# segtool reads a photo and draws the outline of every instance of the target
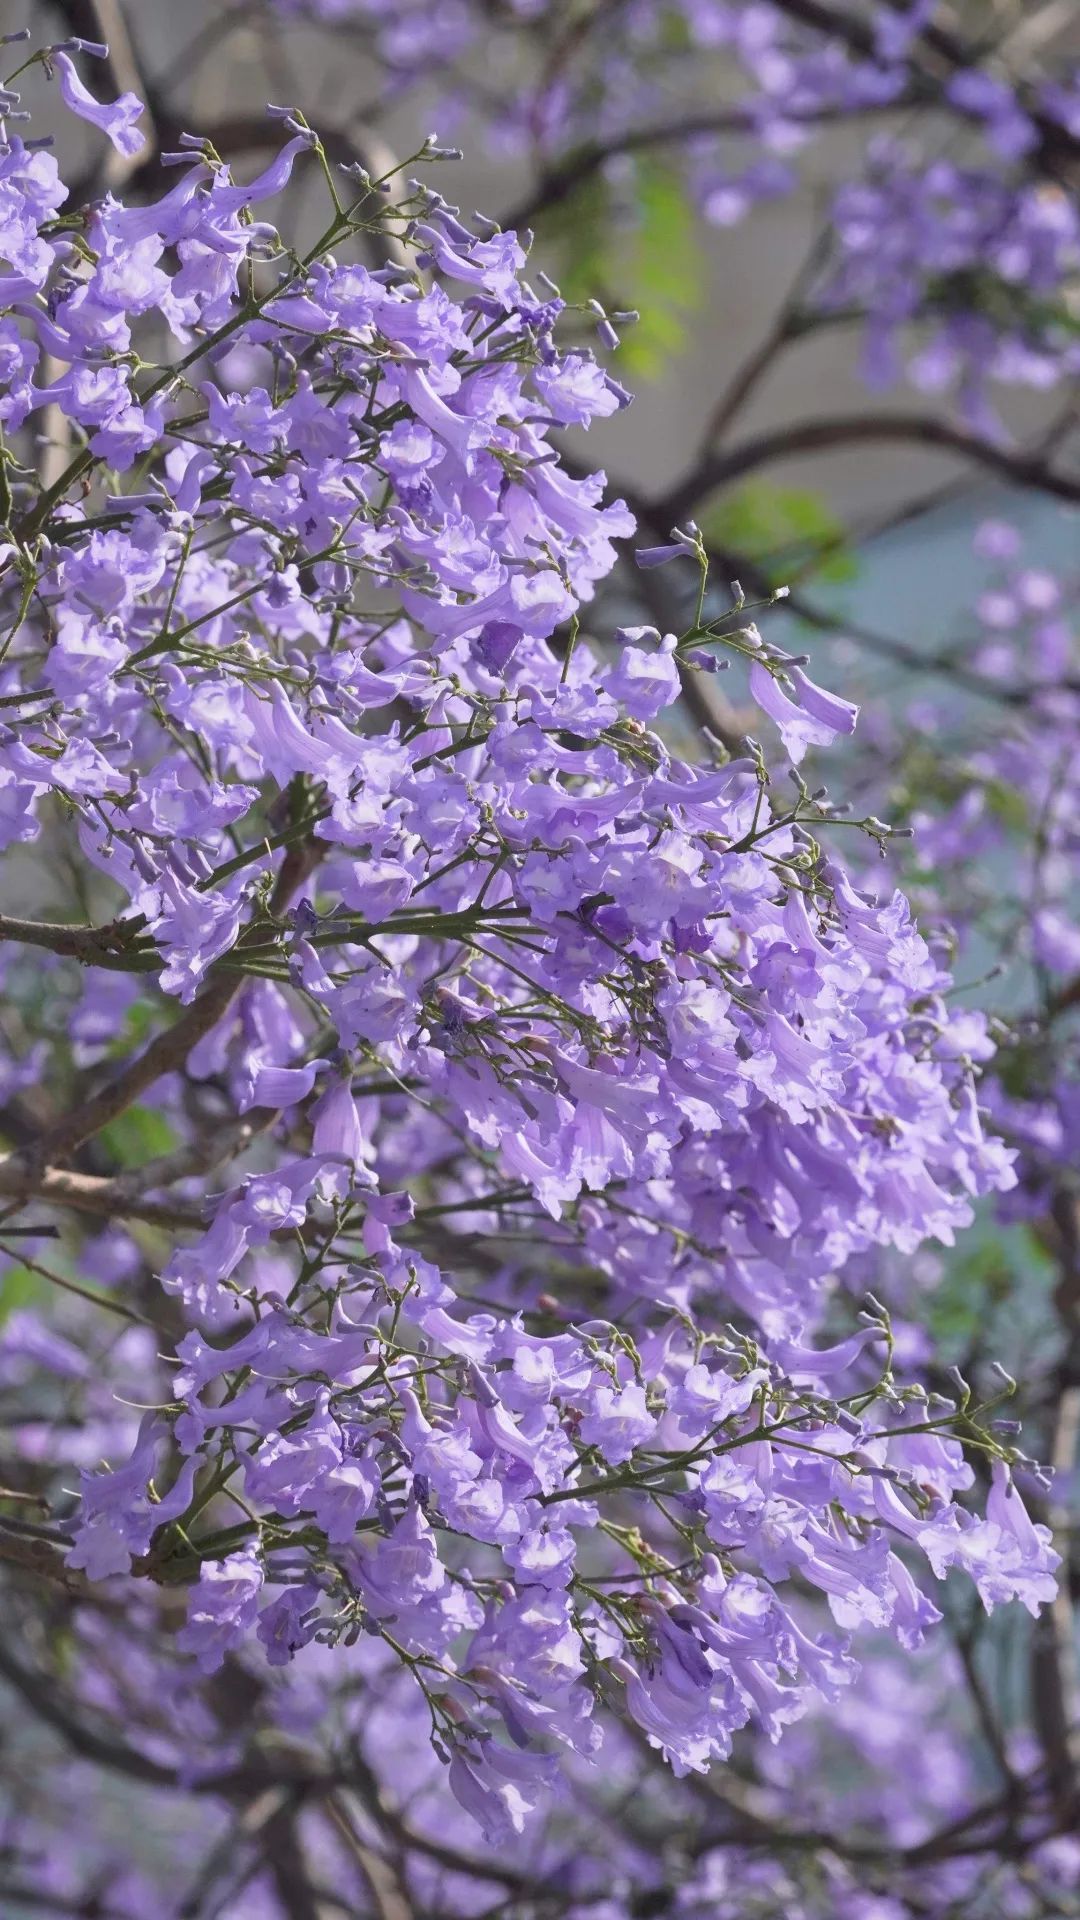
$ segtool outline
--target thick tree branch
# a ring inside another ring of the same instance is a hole
[[[150,1785],[178,1788],[197,1796],[252,1797],[271,1787],[290,1788],[301,1793],[324,1794],[343,1786],[364,1792],[367,1775],[346,1765],[324,1768],[304,1750],[284,1740],[256,1751],[228,1768],[189,1777],[183,1771],[141,1753],[91,1725],[59,1694],[52,1676],[28,1668],[12,1653],[10,1625],[0,1639],[0,1679],[7,1682],[32,1710],[77,1755],[122,1776]]]
[[[149,1197],[176,1182],[222,1167],[243,1152],[278,1118],[278,1109],[258,1108],[138,1167],[108,1178],[56,1167],[35,1165],[30,1154],[22,1152],[0,1160],[0,1196],[23,1200],[33,1198],[97,1217],[109,1219],[133,1219],[169,1229],[197,1229],[206,1224],[206,1211],[200,1203]]]
[[[0,1563],[62,1587],[71,1596],[84,1597],[89,1590],[85,1574],[66,1565],[62,1552],[49,1540],[11,1531],[0,1523]]]
[[[9,1914],[17,1909],[56,1916],[56,1920],[72,1920],[72,1916],[80,1911],[79,1906],[73,1906],[71,1896],[51,1893],[41,1887],[14,1881],[4,1880],[0,1882],[0,1911]],[[95,1892],[82,1904],[81,1911],[90,1920],[128,1920],[128,1914],[110,1905],[103,1905]]]
[[[160,1034],[108,1084],[73,1113],[43,1134],[30,1149],[10,1157],[28,1166],[39,1179],[45,1168],[61,1161],[131,1106],[162,1077],[181,1068],[195,1044],[226,1014],[244,983],[244,972],[234,969],[255,929],[245,927],[229,954],[211,968],[204,988],[170,1027]],[[309,838],[290,845],[279,870],[269,904],[271,918],[282,912],[319,860],[319,849]]]
[[[269,1866],[278,1896],[288,1920],[324,1920],[324,1910],[312,1884],[292,1802],[281,1809],[275,1817],[264,1824],[261,1835],[262,1849]]]
[[[373,1847],[364,1842],[354,1825],[343,1795],[331,1795],[327,1802],[327,1811],[359,1868],[371,1892],[378,1920],[418,1920],[391,1863]]]
[[[1073,503],[1080,502],[1080,478],[1054,471],[1040,456],[996,445],[937,416],[865,413],[851,416],[830,416],[796,422],[788,427],[770,429],[730,449],[706,455],[689,475],[652,506],[652,516],[672,525],[693,514],[703,500],[747,474],[786,458],[856,446],[896,443],[922,446],[972,462],[1018,485],[1032,488]]]
[[[21,1200],[33,1198],[103,1219],[131,1219],[170,1229],[197,1228],[206,1224],[205,1210],[198,1204],[143,1198],[132,1188],[125,1176],[107,1178],[83,1174],[58,1167],[35,1168],[21,1155],[13,1155],[0,1162],[0,1196]]]
[[[73,926],[0,915],[0,941],[32,945],[65,957],[72,957],[87,965],[137,971],[155,971],[161,966],[160,956],[153,950],[142,952],[132,947],[132,941],[139,929],[135,922],[115,922],[100,927],[89,925]]]
[[[1054,1803],[1062,1820],[1074,1823],[1080,1811],[1080,1676],[1069,1574],[1072,1517],[1059,1494],[1046,1513],[1064,1557],[1062,1577],[1055,1599],[1034,1624],[1031,1655],[1032,1717],[1044,1752]],[[1080,1201],[1067,1183],[1054,1196],[1050,1213],[1057,1233],[1059,1275],[1053,1298],[1066,1342],[1065,1351],[1055,1371],[1054,1394],[1057,1404],[1050,1460],[1059,1484],[1075,1469],[1080,1432]]]
[[[33,1158],[42,1165],[62,1160],[128,1108],[162,1077],[180,1068],[195,1044],[225,1015],[245,980],[243,974],[230,972],[215,974],[182,1015],[101,1091],[47,1133],[34,1145]]]

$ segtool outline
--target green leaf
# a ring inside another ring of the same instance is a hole
[[[1010,1322],[1017,1321],[1016,1337],[1033,1329],[1020,1326],[1026,1308],[1036,1328],[1055,1278],[1054,1264],[1025,1225],[1005,1226],[991,1217],[980,1216],[968,1232],[961,1247],[945,1258],[941,1277],[926,1296],[924,1312],[934,1345],[946,1359],[961,1358],[972,1350],[991,1349],[1003,1335],[1002,1315]]]
[[[39,1296],[42,1284],[33,1273],[21,1266],[13,1266],[0,1274],[0,1325],[4,1322],[12,1312],[32,1304]]]
[[[633,382],[655,379],[686,345],[688,319],[703,305],[704,263],[693,209],[679,175],[659,159],[646,154],[635,162],[631,187],[621,180],[616,191],[599,172],[587,175],[567,197],[543,217],[540,223],[541,253],[552,262],[553,276],[572,305],[596,297],[611,309],[634,308],[641,314],[638,322],[625,328],[614,362],[617,373]],[[630,197],[630,218],[625,214],[628,190]]]
[[[137,1166],[146,1160],[168,1152],[178,1144],[178,1138],[169,1122],[154,1108],[138,1105],[130,1108],[101,1130],[99,1139],[121,1167]]]
[[[661,161],[647,156],[637,168],[637,221],[627,273],[632,303],[640,312],[640,320],[625,332],[618,357],[619,369],[632,379],[653,379],[686,347],[688,319],[701,307],[704,291],[703,261],[694,214],[682,179]]]
[[[852,580],[858,570],[856,559],[848,544],[843,525],[820,496],[812,490],[778,485],[756,478],[710,503],[698,517],[708,540],[755,561],[774,586],[788,583],[792,572],[812,569],[818,579],[839,584]]]

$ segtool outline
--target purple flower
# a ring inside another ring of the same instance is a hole
[[[54,162],[11,138],[0,153],[1,349],[14,494],[1,589],[0,826],[9,841],[46,833],[56,914],[45,930],[4,917],[1,1088],[12,1130],[5,1205],[26,1206],[33,1259],[12,1292],[48,1273],[35,1240],[59,1221],[54,1334],[13,1313],[0,1349],[34,1486],[79,1487],[71,1565],[93,1579],[134,1574],[107,1607],[73,1609],[63,1677],[75,1720],[124,1715],[124,1745],[182,1781],[227,1786],[269,1740],[332,1738],[379,1775],[364,1812],[376,1858],[381,1787],[410,1815],[394,1845],[422,1903],[435,1883],[412,1859],[411,1827],[475,1817],[498,1847],[601,1743],[612,1805],[629,1768],[648,1837],[683,1820],[678,1784],[656,1791],[604,1704],[619,1681],[629,1717],[678,1774],[725,1759],[743,1729],[757,1796],[818,1830],[819,1746],[838,1728],[854,1664],[832,1626],[903,1650],[900,1688],[943,1641],[913,1568],[964,1569],[986,1601],[1047,1602],[1057,1559],[1008,1477],[1013,1423],[990,1418],[974,1441],[994,1471],[985,1517],[964,1444],[983,1411],[926,1402],[907,1370],[928,1352],[914,1304],[983,1195],[1043,1215],[1080,1138],[1069,1044],[1009,1046],[1006,1089],[994,1086],[991,1000],[960,1010],[942,956],[896,882],[870,893],[863,840],[839,837],[828,796],[777,782],[759,746],[730,758],[682,724],[646,730],[677,697],[686,637],[621,626],[608,654],[601,594],[633,517],[560,453],[561,428],[613,414],[624,396],[584,351],[559,349],[560,298],[520,281],[525,249],[512,234],[471,228],[423,181],[405,189],[423,269],[338,263],[402,219],[360,176],[312,258],[258,217],[315,137],[282,113],[296,137],[246,186],[186,135],[176,186],[132,208],[105,194],[68,225]],[[1001,160],[1016,105],[979,81],[959,91],[999,146],[970,165],[879,150],[836,198],[830,259],[811,297],[866,314],[881,368],[905,325],[934,307],[916,377],[958,383],[978,433],[979,378],[1055,378],[1075,350],[1039,317],[1068,291],[1080,229],[1065,197],[1032,191]],[[934,822],[911,885],[973,942],[972,895],[1038,901],[1034,952],[1062,974],[1056,1031],[1066,1036],[1077,782],[1066,585],[998,540],[992,644],[949,681],[958,704],[975,674],[994,690],[982,739]],[[718,218],[786,188],[810,122],[895,101],[918,9],[893,25],[891,67],[769,7],[686,0],[684,37],[748,77],[740,124],[759,151],[731,181],[702,144],[673,158]],[[751,687],[794,757],[853,731],[856,711],[750,629]],[[365,46],[409,65],[475,26],[473,0],[362,0]],[[627,1873],[583,1846],[569,1901],[688,1900],[727,1920],[728,1891],[690,1874],[675,1892],[647,1848]],[[640,4],[629,36],[585,36],[583,62],[665,70],[655,8]],[[239,1651],[257,1703],[249,1739],[189,1677]],[[69,475],[40,482],[23,421],[46,402],[71,429]],[[735,1910],[800,1911],[805,1888],[762,1879],[740,1854]],[[202,1568],[178,1644],[148,1582],[188,1563]],[[521,117],[543,145],[578,83],[572,62]],[[899,712],[871,729],[872,769],[838,753],[861,797],[905,733]],[[842,1914],[859,1899],[839,1851],[812,1899]],[[890,1870],[917,1875],[918,1832],[884,1827]],[[629,122],[604,77],[588,110],[604,133]],[[117,1887],[109,1862],[100,1881],[132,1913],[160,1907],[157,1889]],[[519,0],[498,29],[547,28],[547,0]],[[948,729],[923,702],[917,767]],[[296,1831],[318,1874],[318,1795]],[[82,104],[130,149],[129,112]],[[898,1309],[890,1335],[884,1306],[854,1319],[867,1280]],[[694,526],[640,562],[699,552]],[[424,1772],[429,1722],[450,1780]],[[972,1895],[947,1874],[921,1904]],[[22,1152],[23,1106],[45,1152]],[[87,1905],[62,1872],[53,1898]],[[1024,327],[1002,331],[1012,287]]]
[[[265,1650],[269,1666],[286,1666],[299,1650],[310,1642],[318,1628],[320,1590],[314,1582],[306,1582],[298,1585],[287,1587],[258,1612],[256,1632]]]
[[[311,1092],[320,1073],[326,1071],[329,1063],[324,1061],[312,1061],[298,1067],[262,1066],[250,1073],[249,1090],[240,1104],[240,1111],[247,1111],[254,1107],[287,1108],[306,1099]]]
[[[124,93],[111,105],[100,104],[90,93],[81,80],[69,56],[63,52],[54,52],[49,59],[58,76],[60,92],[65,104],[72,113],[93,125],[106,135],[118,152],[126,158],[133,158],[145,146],[145,136],[133,125],[145,110],[143,104],[134,93]]]
[[[750,690],[758,704],[776,724],[786,750],[795,764],[800,763],[810,745],[830,745],[839,733],[852,733],[857,715],[857,708],[820,688],[796,667],[790,671],[797,698],[797,704],[791,701],[781,688],[775,675],[760,661],[753,661],[750,670]]]
[[[651,1438],[656,1430],[656,1420],[647,1410],[644,1391],[639,1385],[632,1383],[619,1389],[601,1383],[589,1396],[588,1403],[591,1409],[581,1422],[580,1437],[585,1444],[595,1446],[613,1466],[628,1460],[633,1452]]]
[[[637,720],[649,721],[664,707],[670,705],[680,696],[680,682],[678,668],[675,658],[676,638],[671,635],[665,637],[655,651],[631,644],[624,644],[615,666],[604,675],[602,683],[606,692]],[[630,641],[638,630],[627,630],[615,637]]]
[[[222,1559],[205,1561],[189,1601],[187,1623],[177,1634],[177,1643],[181,1651],[193,1655],[202,1673],[211,1674],[221,1668],[227,1654],[242,1642],[257,1623],[258,1603],[264,1580],[263,1568],[255,1549],[248,1548]]]
[[[133,1557],[147,1553],[155,1530],[181,1515],[191,1500],[199,1463],[192,1458],[184,1461],[171,1489],[163,1495],[154,1486],[154,1475],[162,1459],[168,1432],[156,1416],[148,1414],[142,1422],[135,1447],[125,1467],[113,1470],[99,1468],[82,1476],[80,1513],[75,1544],[67,1556],[69,1566],[85,1571],[93,1581],[128,1571]]]

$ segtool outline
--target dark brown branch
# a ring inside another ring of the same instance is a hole
[[[343,1785],[364,1792],[368,1776],[345,1766],[324,1769],[300,1748],[282,1742],[228,1768],[189,1779],[174,1767],[153,1759],[89,1724],[59,1694],[51,1675],[28,1669],[12,1654],[10,1625],[0,1639],[0,1680],[6,1681],[31,1709],[77,1756],[144,1784],[180,1788],[196,1796],[251,1797],[271,1787],[287,1787],[301,1793],[324,1794]]]
[[[198,1040],[224,1017],[244,982],[244,974],[230,972],[215,974],[176,1022],[159,1035],[108,1085],[36,1142],[33,1158],[39,1163],[51,1164],[62,1159],[120,1115],[166,1074],[179,1069]]]
[[[331,1795],[326,1803],[328,1812],[360,1870],[370,1890],[379,1920],[416,1920],[413,1909],[391,1862],[364,1841],[356,1830],[343,1797],[339,1795]]]
[[[42,1721],[64,1740],[65,1744],[79,1757],[146,1784],[174,1786],[179,1782],[174,1770],[85,1725],[57,1698],[47,1677],[28,1671],[11,1654],[8,1633],[0,1637],[0,1675]]]
[[[1069,1573],[1072,1518],[1066,1503],[1058,1497],[1044,1516],[1050,1523],[1065,1560],[1057,1594],[1033,1625],[1031,1656],[1032,1717],[1044,1753],[1054,1804],[1063,1822],[1074,1823],[1080,1813],[1080,1678]],[[1060,1482],[1075,1469],[1080,1428],[1080,1202],[1066,1184],[1053,1196],[1051,1215],[1057,1238],[1058,1278],[1053,1300],[1067,1345],[1055,1370],[1053,1392],[1057,1403],[1050,1462]]]
[[[264,1856],[268,1863],[277,1893],[287,1920],[323,1920],[321,1904],[311,1881],[295,1814],[295,1805],[285,1807],[263,1826],[261,1838]]]
[[[501,216],[502,225],[510,231],[528,228],[536,219],[573,196],[584,182],[593,177],[613,159],[680,145],[706,136],[751,136],[755,128],[747,109],[738,106],[687,115],[678,120],[628,129],[604,141],[580,145],[544,172],[526,197]],[[795,124],[820,126],[887,111],[884,107],[868,106],[855,115],[850,108],[822,108],[790,115]],[[903,99],[889,103],[888,112],[909,103]]]
[[[258,1839],[267,1823],[276,1818],[292,1797],[288,1789],[269,1787],[249,1801],[239,1812],[235,1820],[212,1844],[178,1909],[178,1920],[198,1920],[210,1895],[214,1896],[217,1912],[223,1911],[223,1900],[235,1897],[260,1866],[258,1858],[250,1858],[253,1842]]]
[[[1052,1020],[1080,1004],[1080,975],[1077,975],[1062,988],[1049,1004],[1049,1016]]]
[[[670,525],[692,515],[702,500],[749,473],[788,457],[861,445],[897,443],[924,446],[980,465],[1017,485],[1028,486],[1069,502],[1080,502],[1080,479],[1052,470],[1039,456],[997,445],[935,416],[866,413],[798,421],[787,427],[771,429],[728,450],[707,455],[685,479],[653,506],[651,516],[662,518]]]
[[[63,1159],[125,1111],[162,1077],[182,1067],[192,1048],[226,1014],[244,983],[243,971],[225,970],[221,961],[211,968],[202,991],[170,1027],[153,1039],[142,1054],[128,1064],[117,1077],[73,1113],[41,1136],[30,1152],[18,1156],[39,1173]],[[295,892],[318,862],[318,845],[307,838],[288,847],[268,904],[271,918],[285,910]],[[254,931],[245,927],[225,961],[233,961],[242,954]]]
[[[72,1904],[72,1896],[51,1893],[40,1887],[6,1880],[0,1882],[0,1911],[8,1914],[19,1908],[48,1915],[56,1916],[56,1920],[72,1920],[72,1915],[79,1911],[95,1920],[127,1920],[127,1916],[117,1908],[103,1905],[95,1892],[81,1906]]]
[[[279,1117],[277,1109],[257,1108],[227,1124],[215,1128],[170,1152],[110,1178],[55,1167],[35,1165],[29,1152],[16,1153],[0,1160],[0,1196],[18,1199],[37,1198],[49,1204],[108,1219],[135,1219],[168,1229],[196,1229],[205,1225],[205,1212],[200,1203],[147,1197],[179,1180],[222,1168],[244,1150]]]
[[[942,102],[962,119],[977,121],[979,116],[943,99],[944,85],[953,74],[977,69],[985,49],[965,41],[932,20],[918,30],[907,63],[910,88],[929,102]],[[862,58],[876,58],[875,36],[871,25],[824,0],[775,0],[778,7],[786,16],[843,44]],[[1027,169],[1059,181],[1061,167],[1080,158],[1080,140],[1041,109],[1036,87],[1030,86],[1017,87],[1017,98],[1039,133],[1039,144],[1027,158]]]
[[[993,1705],[979,1669],[976,1655],[975,1628],[956,1635],[956,1644],[977,1721],[987,1747],[1002,1777],[1004,1791],[1014,1797],[1015,1804],[1020,1804],[1021,1784],[1010,1762],[1004,1733],[995,1714]]]

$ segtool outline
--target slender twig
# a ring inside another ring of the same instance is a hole
[[[553,208],[573,197],[584,183],[619,158],[678,146],[707,137],[752,136],[755,121],[746,107],[734,106],[685,115],[675,120],[625,129],[604,140],[580,145],[544,171],[525,197],[504,212],[501,223],[508,230],[523,230]],[[852,108],[819,108],[791,113],[792,122],[812,128],[884,112],[886,108],[872,103],[853,114]],[[905,104],[903,97],[887,104],[890,114]]]
[[[17,1259],[22,1267],[60,1289],[74,1295],[90,1304],[100,1307],[131,1323],[154,1328],[154,1322],[107,1294],[102,1293],[51,1269],[23,1254],[16,1254],[3,1246],[3,1239],[0,1235],[0,1251],[6,1252],[10,1258]]]

